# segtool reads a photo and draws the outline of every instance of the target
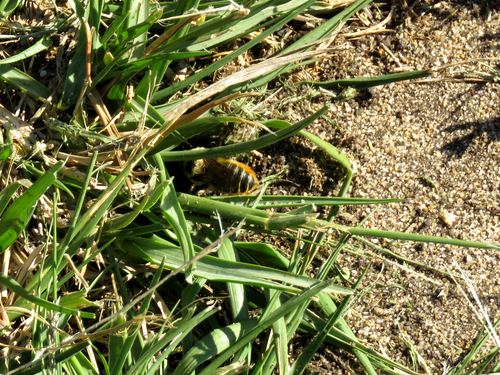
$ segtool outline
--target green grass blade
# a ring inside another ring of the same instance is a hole
[[[172,375],[178,375],[191,374],[199,366],[204,362],[224,351],[232,345],[242,336],[256,326],[259,321],[255,318],[233,324],[213,331],[201,339],[184,357],[176,368]]]
[[[308,44],[328,36],[337,28],[340,23],[346,21],[372,2],[374,0],[358,0],[333,17],[309,32],[303,37],[285,49],[283,52],[294,50]]]
[[[79,352],[74,355],[70,357],[66,364],[71,372],[71,370],[77,375],[99,375],[98,369],[94,368],[92,362],[81,352]]]
[[[61,296],[59,300],[59,305],[69,308],[75,309],[78,308],[97,307],[97,305],[86,298],[87,293],[84,289],[77,291],[68,293]]]
[[[295,214],[290,214],[286,216],[280,217],[270,217],[267,221],[266,219],[265,228],[272,231],[284,229],[289,228],[294,228],[305,225],[317,217],[317,213],[312,213],[308,214],[303,214],[299,215]],[[303,207],[309,207],[308,205]]]
[[[106,221],[104,225],[104,230],[109,231],[121,229],[126,227],[131,224],[144,209],[149,202],[150,195],[148,192],[142,199],[140,203],[136,204],[132,211],[122,215],[115,218],[112,218]]]
[[[0,16],[3,18],[7,19],[16,9],[22,2],[21,0],[5,0],[0,2]]]
[[[194,303],[198,297],[198,294],[203,287],[206,283],[207,279],[196,277],[192,284],[187,285],[187,287],[182,290],[181,299],[183,308],[182,311],[182,319],[188,319],[193,315],[196,308],[196,304]],[[183,351],[186,352],[190,350],[193,345],[193,332],[188,332],[185,336],[182,343]]]
[[[19,182],[15,182],[4,188],[0,193],[0,216],[2,215],[5,209],[9,203],[13,195],[14,195],[21,185]]]
[[[46,87],[33,78],[29,75],[19,70],[8,65],[0,65],[0,79],[4,80],[9,84],[37,99],[41,100],[46,99],[50,96],[52,92]]]
[[[305,302],[324,289],[329,287],[333,280],[328,280],[316,284],[305,290],[282,305],[271,313],[268,317],[259,320],[259,323],[247,333],[243,334],[237,341],[223,352],[216,358],[205,368],[201,371],[199,375],[209,375],[221,365],[225,361],[249,342],[255,339],[261,332],[269,327],[276,321],[292,311],[299,305]]]
[[[60,246],[62,253],[68,254],[71,257],[77,252],[82,244],[95,233],[95,229],[113,202],[120,191],[121,187],[124,185],[129,174],[134,165],[145,155],[146,149],[140,152],[124,166],[122,172],[115,178],[104,192],[95,200],[93,204],[81,217],[78,221],[74,221],[68,232],[61,242]],[[58,263],[57,271],[59,274],[66,265],[66,261],[62,258]],[[42,289],[47,287],[49,281],[46,274],[40,283]],[[30,290],[35,287],[38,278],[34,277],[30,282],[27,289]],[[85,191],[83,190],[78,204],[83,203],[83,199],[85,195]],[[86,183],[91,178],[88,173]],[[97,151],[93,154],[97,157]]]
[[[76,253],[78,249],[85,240],[93,234],[98,223],[102,218],[120,191],[120,188],[124,185],[129,174],[134,164],[133,162],[129,162],[123,169],[123,170],[113,181],[108,187],[97,199],[91,207],[81,217],[75,225],[74,229],[69,238],[68,236],[68,245],[66,253],[72,256]]]
[[[130,337],[129,331],[125,329],[116,330],[115,328],[126,324],[126,318],[125,314],[119,314],[111,321],[111,325],[110,327],[114,332],[110,334],[108,346],[109,350],[108,357],[108,364],[110,371],[110,375],[115,375],[121,372],[122,368],[122,364],[121,360],[130,360],[130,351],[123,351],[124,348],[127,341]],[[123,307],[119,304],[116,309],[120,309]]]
[[[259,2],[254,5],[249,7],[249,14],[243,18],[239,18],[238,13],[226,18],[227,25],[223,26],[226,32],[220,32],[214,37],[206,38],[207,33],[200,30],[193,30],[204,36],[202,42],[192,42],[185,48],[189,51],[203,50],[212,48],[247,35],[257,27],[264,28],[261,23],[282,15],[285,16],[288,22],[297,15],[303,13],[305,9],[314,3],[314,1],[292,0],[293,1],[283,2],[273,1]],[[199,29],[203,28],[216,30],[217,28],[207,22],[207,25],[201,25]],[[270,29],[268,24],[266,30]]]
[[[477,339],[472,348],[463,359],[450,370],[448,374],[451,375],[461,375],[465,373],[467,369],[474,360],[474,359],[484,347],[485,345],[491,337],[489,332],[484,333],[484,325]],[[497,329],[500,325],[500,320],[497,320],[494,325],[494,328]]]
[[[70,106],[76,102],[83,88],[86,77],[86,60],[87,36],[84,24],[83,17],[87,20],[90,28],[94,28],[99,31],[104,0],[91,1],[83,10],[83,4],[76,2],[74,3],[77,11],[77,15],[82,25],[78,34],[78,44],[74,55],[69,64],[66,77],[62,96],[58,105],[60,109],[64,109]],[[95,55],[97,50],[101,45],[98,39],[97,33],[94,33],[92,40],[92,54]]]
[[[208,118],[204,117],[186,125],[174,132],[168,137],[167,137],[151,150],[151,156],[163,150],[167,151],[185,142],[192,137],[197,137],[203,134],[211,133],[214,134],[220,133],[220,129],[222,128],[222,124],[235,121],[235,119],[226,117],[220,118]]]
[[[167,184],[165,187],[161,203],[161,207],[164,218],[167,220],[172,227],[183,250],[184,254],[184,263],[186,263],[195,256],[195,251],[186,221],[183,211],[177,197],[173,184]],[[196,267],[196,263],[192,264],[186,270],[186,279],[190,284],[193,279],[193,271]]]
[[[152,96],[157,92],[158,88],[157,82],[163,81],[163,79],[171,62],[172,61],[166,58],[164,62],[158,62],[151,65],[149,75],[145,75],[136,88],[136,94],[141,97]],[[191,21],[197,18],[189,16],[175,21],[174,24],[144,50],[144,54],[158,54],[158,46],[163,43],[171,44],[173,43],[191,30]],[[186,0],[188,1],[177,2],[174,10],[173,15],[178,16],[188,14],[193,9],[197,9],[199,5],[199,0]],[[168,54],[159,52],[159,55],[165,56]],[[151,83],[150,76],[154,77],[152,85]],[[180,52],[176,48],[173,52]]]
[[[193,330],[193,328],[218,311],[212,306],[211,306],[192,317],[176,322],[176,328],[172,328],[169,332],[143,353],[141,353],[141,360],[137,362],[127,372],[128,375],[136,374],[138,369],[150,362],[152,362],[152,358],[166,347],[169,342],[173,341],[162,354],[165,357],[169,355],[177,346],[184,337]],[[153,373],[163,362],[159,360],[156,360],[151,364],[148,373]]]
[[[289,260],[282,255],[272,247],[267,244],[259,242],[235,242],[235,246],[239,252],[239,256],[242,262],[247,263],[252,263],[267,264],[282,270],[287,270],[289,265]]]
[[[342,22],[346,21],[356,13],[372,2],[372,0],[358,0],[347,8],[324,23],[315,28],[297,41],[280,52],[282,54],[294,50],[302,48],[307,45],[323,38],[331,34]],[[252,87],[262,87],[280,75],[285,73],[291,69],[292,65],[287,65],[263,75],[257,79],[252,81]],[[231,90],[227,90],[224,94],[236,91],[246,91],[250,86],[247,84],[241,84],[231,88]]]
[[[203,56],[209,55],[209,52],[181,52],[177,53],[170,53],[158,56],[152,56],[132,61],[126,64],[122,65],[116,70],[109,73],[104,76],[105,79],[108,79],[120,74],[134,73],[139,72],[146,69],[151,65],[157,63],[165,64],[168,61],[173,61],[187,59],[194,57]]]
[[[285,316],[284,316],[272,323],[272,330],[274,347],[273,351],[275,351],[277,359],[279,373],[284,375],[289,374],[288,347],[288,334]],[[280,298],[282,291],[270,290],[266,289],[264,292],[268,295],[269,305],[266,309],[266,314],[269,310],[271,312],[278,309],[282,306]],[[309,304],[309,299],[303,303]]]
[[[340,335],[342,342],[357,342],[357,338],[345,320],[341,318],[336,329],[330,330],[329,337],[333,336],[337,338]],[[318,306],[326,317],[336,313],[337,307],[330,295],[323,292],[319,294],[319,299]],[[376,373],[373,369],[372,363],[368,357],[366,352],[355,347],[345,346],[344,349],[348,350],[354,355],[355,355],[361,364],[370,375],[376,375]],[[324,326],[323,320],[315,333],[323,330]],[[341,335],[339,332],[340,329]]]
[[[244,285],[237,283],[227,283],[227,290],[230,297],[229,304],[230,302],[231,309],[233,316],[233,322],[242,321],[248,319],[249,312],[247,298]],[[239,261],[237,253],[231,240],[226,237],[219,248],[217,253],[219,258],[235,262]]]
[[[37,177],[41,177],[45,172],[37,168],[32,164],[28,162],[24,163],[23,167],[31,174]],[[58,179],[56,179],[53,184],[53,186],[58,188],[62,190],[67,193],[70,197],[74,198],[73,192],[63,183]]]
[[[117,35],[116,44],[118,46],[133,42],[137,43],[139,41],[135,40],[140,37],[142,42],[135,45],[143,45],[144,40],[141,39],[147,34],[147,32],[151,27],[161,16],[161,12],[158,11],[153,13],[149,16],[143,21],[137,24],[130,25],[130,27],[124,30]],[[139,59],[143,55],[141,54],[132,60]]]
[[[332,158],[338,162],[348,171],[352,170],[351,164],[347,157],[343,154],[333,145],[310,133],[305,130],[300,130],[298,133],[311,141],[315,144],[328,155]],[[275,120],[270,121],[264,122],[265,125],[272,128],[283,129],[291,125],[285,121]]]
[[[279,130],[273,134],[267,134],[255,140],[244,142],[238,144],[216,147],[208,149],[204,149],[184,151],[165,151],[160,153],[164,161],[178,161],[193,160],[211,158],[234,155],[252,151],[259,148],[262,148],[275,143],[296,133],[316,120],[328,110],[327,105],[314,114],[301,121],[289,127]]]
[[[268,36],[277,31],[296,16],[302,12],[312,1],[305,3],[298,7],[294,7],[287,15],[284,15],[276,19],[276,24],[270,27],[261,34],[249,42],[245,44],[233,52],[199,72],[188,78],[184,81],[163,90],[158,91],[153,97],[153,101],[157,101],[163,99],[189,86],[189,85],[199,81],[203,78],[213,73],[248,50],[262,42]]]
[[[6,130],[6,134],[5,141],[2,133],[0,133],[0,161],[2,161],[7,160],[9,156],[13,154],[14,150],[14,144],[12,138],[11,131],[10,133],[11,128],[9,126]]]
[[[84,28],[81,27],[78,38],[78,45],[75,53],[69,64],[68,70],[62,95],[58,105],[60,110],[66,109],[76,102],[82,90],[86,76],[86,47],[87,37]]]
[[[124,26],[123,25],[130,13],[131,12],[125,12],[117,18],[110,24],[101,38],[101,43],[106,44],[118,31],[120,29]]]
[[[294,362],[291,371],[294,375],[301,375],[305,370],[308,363],[310,362],[317,351],[326,338],[329,332],[340,319],[345,310],[348,308],[348,304],[351,299],[352,295],[349,295],[344,297],[339,306],[333,314],[331,314],[323,329],[316,336],[304,349]],[[357,290],[362,280],[366,275],[371,265],[371,262],[365,269],[363,273],[357,281],[352,289]]]
[[[89,164],[87,169],[87,173],[83,182],[82,187],[80,194],[76,203],[72,221],[67,231],[66,236],[61,240],[60,245],[61,248],[66,248],[74,237],[74,233],[79,230],[77,228],[80,224],[80,214],[82,210],[87,192],[92,177],[92,173],[98,156],[98,152],[94,152],[92,156]]]
[[[24,50],[16,55],[0,60],[0,65],[9,64],[20,61],[35,55],[40,52],[52,46],[52,40],[48,37],[44,37],[36,43],[30,47]]]
[[[272,208],[297,207],[306,206],[312,204],[319,206],[367,205],[379,204],[396,203],[403,202],[405,199],[379,199],[348,197],[332,197],[310,196],[294,196],[290,195],[282,196],[264,196],[260,197],[260,201],[252,207],[259,209]],[[256,197],[257,196],[212,196],[212,200],[235,204],[244,205]]]
[[[33,211],[38,200],[55,180],[55,175],[65,162],[61,161],[52,167],[16,200],[9,207],[4,213],[0,222],[0,254],[15,242],[30,219]]]
[[[322,220],[314,219],[301,226],[306,229],[315,230],[318,228],[331,228],[340,232],[355,235],[384,238],[388,238],[406,241],[425,242],[437,243],[468,247],[500,250],[500,244],[486,243],[453,239],[441,237],[422,235],[418,234],[392,231],[351,227],[331,223]],[[213,212],[218,212],[225,220],[241,221],[244,217],[247,223],[257,225],[265,228],[271,215],[268,211],[257,210],[241,206],[236,211],[234,205],[201,197],[194,197],[184,194],[180,194],[179,201],[184,208],[191,211],[211,216]],[[274,214],[275,217],[285,218],[287,214]]]
[[[126,228],[120,230],[112,231],[107,232],[102,234],[101,238],[101,242],[106,241],[110,241],[116,238],[127,239],[125,238],[138,237],[153,234],[160,232],[165,229],[165,224],[152,224],[150,225],[146,225],[142,226],[132,225]]]
[[[423,242],[446,244],[464,247],[480,248],[487,249],[500,250],[500,244],[488,243],[469,241],[440,237],[401,232],[381,230],[376,230],[350,227],[350,228],[341,229],[349,233],[355,235],[369,236],[383,238],[388,238],[406,241]]]
[[[45,300],[45,299],[37,297],[28,292],[19,284],[12,278],[0,272],[0,281],[6,288],[15,293],[21,298],[32,303],[34,305],[38,306],[47,310],[49,310],[81,317],[84,318],[94,319],[95,317],[94,313],[83,312],[73,309],[64,307],[54,303]]]
[[[103,80],[111,78],[115,76],[123,73],[120,69],[121,65],[125,56],[127,56],[130,50],[134,46],[130,46],[126,45],[128,46],[123,47],[121,51],[113,56],[113,58],[109,57],[110,61],[105,60],[105,65],[101,67],[102,68],[94,72],[95,76],[93,77],[92,82],[91,89],[96,88]],[[109,93],[107,96],[109,98],[113,96]]]
[[[53,363],[63,363],[67,361],[78,353],[85,349],[89,345],[88,342],[85,342],[71,347],[68,349],[63,351],[59,351],[54,355],[51,353],[46,354],[43,358],[38,358],[27,365],[26,369],[23,368],[18,374],[25,375],[36,375],[42,372],[46,368],[47,364],[46,362],[49,355],[54,356],[49,360]]]
[[[332,90],[341,88],[352,87],[360,90],[369,88],[380,85],[386,85],[392,83],[415,79],[425,78],[433,74],[431,71],[425,70],[416,70],[418,71],[397,73],[373,77],[362,77],[324,82],[301,81],[296,83],[296,85],[307,84]]]
[[[125,339],[124,344],[121,348],[122,349],[116,361],[110,371],[110,374],[123,374],[123,366],[127,358],[128,354],[133,348],[133,346],[137,339],[140,331],[140,326],[141,320],[131,325],[129,329],[130,335]],[[151,293],[145,297],[137,314],[139,316],[146,314],[154,294]],[[160,267],[155,274],[150,284],[150,288],[157,284],[161,277],[163,263]],[[137,367],[142,367],[144,364],[140,361],[136,362]],[[148,355],[147,358],[148,362],[150,360],[151,356]],[[142,354],[140,358],[146,359]]]
[[[197,262],[197,267],[194,273],[197,277],[200,277],[215,281],[241,283],[247,285],[266,287],[288,291],[293,293],[298,291],[298,287],[306,288],[312,285],[316,281],[307,277],[295,275],[295,274],[266,267],[235,262],[222,259],[210,256],[206,256]],[[157,237],[153,239],[139,238],[130,238],[126,240],[117,239],[115,245],[120,249],[140,257],[145,260],[159,265],[165,256],[165,268],[170,269],[176,269],[184,264],[184,258],[183,251],[174,245],[163,239]],[[326,291],[330,292],[344,294],[351,294],[350,289],[334,285],[331,285]]]

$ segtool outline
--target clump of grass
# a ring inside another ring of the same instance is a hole
[[[343,318],[364,275],[341,286],[333,269],[337,257],[352,236],[366,236],[497,249],[497,245],[339,225],[334,222],[339,206],[394,203],[397,199],[377,200],[345,197],[355,170],[347,157],[330,144],[303,129],[326,113],[327,106],[295,124],[273,119],[264,120],[261,128],[273,130],[245,142],[203,149],[178,149],[193,137],[203,135],[227,121],[245,122],[241,117],[204,116],[212,107],[254,95],[280,74],[338,48],[313,48],[338,31],[338,27],[372,1],[357,0],[286,48],[275,50],[275,55],[201,89],[204,79],[259,44],[297,16],[322,10],[323,3],[299,0],[284,2],[269,0],[239,5],[231,1],[211,2],[145,3],[77,2],[39,29],[30,31],[33,45],[25,47],[26,38],[15,25],[4,38],[17,53],[0,63],[4,94],[21,92],[26,107],[24,119],[13,113],[24,106],[11,97],[12,108],[0,107],[5,138],[0,159],[4,169],[0,199],[0,247],[6,267],[0,277],[7,295],[2,307],[5,353],[1,373],[36,373],[48,368],[59,373],[139,373],[170,372],[174,374],[263,373],[302,374],[321,344],[328,343],[353,354],[370,375],[379,370],[391,373],[413,371],[364,346],[355,336]],[[265,196],[200,197],[178,192],[164,163],[239,155],[280,141],[294,134],[305,136],[346,171],[338,197]],[[70,63],[52,89],[22,69],[22,63],[39,62],[40,54],[51,49],[56,34],[64,32],[75,37],[76,48],[73,53],[60,52]],[[237,242],[236,237],[241,230],[284,237],[296,241],[289,259],[272,246],[256,242]],[[396,75],[325,83],[324,88],[363,87],[428,76],[428,70]],[[182,81],[170,82],[167,75],[173,63],[186,60],[200,62],[205,65]],[[288,342],[299,332],[315,336],[296,358],[289,358]],[[216,48],[238,40],[239,47],[218,60],[204,64]],[[1,4],[3,19],[24,11],[19,2],[11,0]],[[326,247],[330,255],[313,275],[309,270],[317,252]],[[314,208],[319,205],[332,207],[326,220],[318,219]],[[19,270],[17,265],[25,247],[33,250]],[[253,37],[243,44],[240,39],[249,34]],[[277,208],[290,208],[288,213],[276,212]]]

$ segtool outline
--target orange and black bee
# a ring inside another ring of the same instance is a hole
[[[194,183],[198,185],[208,184],[208,187],[212,190],[228,194],[248,194],[254,190],[258,185],[259,181],[255,173],[252,168],[245,164],[237,161],[220,157],[213,159],[201,159],[185,163],[185,172],[188,178]]]

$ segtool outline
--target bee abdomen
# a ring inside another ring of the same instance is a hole
[[[251,192],[259,183],[254,171],[248,166],[242,163],[237,162],[230,160],[230,163],[227,163],[226,166],[231,172],[231,178],[227,185],[227,192],[231,194],[245,194]]]

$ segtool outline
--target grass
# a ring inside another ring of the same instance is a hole
[[[327,106],[295,124],[273,118],[261,122],[261,136],[238,143],[203,149],[181,148],[193,138],[220,133],[221,123],[248,121],[237,114],[213,116],[209,112],[227,103],[243,106],[248,97],[264,95],[267,84],[287,71],[341,49],[316,47],[371,1],[357,0],[285,48],[276,48],[274,55],[203,88],[204,80],[252,48],[257,48],[297,15],[328,10],[322,2],[298,0],[287,2],[272,0],[246,2],[244,7],[229,1],[211,2],[191,1],[160,4],[130,1],[115,3],[105,1],[71,2],[72,9],[56,9],[52,20],[30,30],[13,27],[1,36],[13,55],[0,61],[0,76],[7,105],[0,107],[3,129],[0,249],[6,267],[0,277],[7,294],[2,306],[4,350],[0,370],[1,374],[34,374],[40,372],[86,374],[150,374],[154,373],[197,374],[302,374],[321,345],[333,345],[356,357],[367,373],[416,373],[362,344],[343,320],[366,272],[352,281],[336,273],[335,261],[352,237],[366,242],[368,237],[448,244],[499,250],[499,245],[339,225],[334,222],[339,206],[396,203],[397,199],[379,200],[346,197],[355,170],[347,157],[329,143],[306,131],[306,127],[325,115]],[[165,163],[239,155],[282,141],[295,133],[307,138],[344,169],[345,176],[337,197],[271,196],[260,194],[243,196],[201,197],[178,192]],[[60,83],[60,96],[26,67],[49,58],[48,64],[56,69],[49,53],[58,34],[65,32],[76,44]],[[358,89],[428,76],[428,70],[322,83],[304,82],[327,90],[349,87]],[[454,371],[458,374],[498,371],[497,351],[475,359],[487,336],[482,336],[474,350]],[[295,240],[293,252],[284,256],[275,247],[258,242],[237,242],[237,235],[243,231]],[[195,61],[200,67],[185,80],[166,85],[169,65],[183,60]],[[8,27],[10,17],[27,11],[19,1],[7,0],[0,7],[2,27]],[[289,342],[300,333],[313,337],[295,358],[289,355]],[[215,50],[234,42],[238,48],[207,64]],[[14,259],[21,248],[33,249],[20,270],[16,270]],[[310,267],[319,251],[328,255],[314,273]],[[317,219],[316,206],[330,206],[328,218]],[[25,102],[31,105],[24,119],[16,114]],[[32,126],[50,137],[42,139]],[[34,222],[41,223],[33,237]],[[33,34],[29,41],[21,31]]]

